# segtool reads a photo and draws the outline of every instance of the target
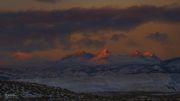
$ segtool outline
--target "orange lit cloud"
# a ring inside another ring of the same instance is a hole
[[[33,57],[33,59],[39,58],[57,60],[61,58],[65,55],[72,52],[77,51],[81,49],[95,52],[101,48],[106,47],[111,50],[112,50],[112,54],[125,54],[137,49],[144,51],[148,50],[154,52],[159,56],[163,58],[167,58],[180,56],[179,39],[180,27],[180,7],[172,7],[166,6],[162,7],[150,6],[134,6],[136,7],[120,8],[110,8],[106,7],[102,8],[73,8],[70,10],[64,10],[48,12],[44,11],[31,11],[33,12],[27,11],[19,13],[18,12],[10,13],[3,13],[0,17],[0,25],[3,29],[0,30],[0,45],[1,51],[4,51],[8,53],[6,56],[3,54],[1,55],[5,57],[5,59],[9,59],[9,54],[12,58],[12,51],[17,50],[25,50],[31,52],[19,52],[13,53],[13,59],[28,59]],[[145,55],[151,56],[153,54],[146,53]],[[153,34],[150,36],[148,35]]]
[[[67,54],[69,54],[69,52],[70,51],[66,51],[60,48],[61,49],[56,48],[58,49],[52,49],[39,51],[35,51],[33,52],[33,56],[35,56],[37,58],[41,58],[53,60],[58,60],[63,57]],[[73,51],[70,52],[71,54],[72,52]]]
[[[14,53],[13,52],[13,57],[19,60],[26,60],[32,58],[32,54],[28,52],[19,51]]]

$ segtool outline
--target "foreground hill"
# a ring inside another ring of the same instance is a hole
[[[162,101],[166,100],[171,101],[178,101],[180,100],[179,93],[174,93],[150,92],[118,92],[120,93],[115,92],[109,93],[111,92],[105,93],[106,92],[88,93],[75,93],[68,90],[62,89],[58,87],[52,87],[44,85],[33,83],[24,82],[10,81],[0,81],[0,99],[1,101],[5,100],[20,101],[61,101],[131,101],[138,100],[136,101],[143,100],[155,100]]]
[[[26,98],[31,97],[56,97],[59,96],[57,97],[67,98],[65,97],[70,98],[75,98],[77,95],[74,93],[68,90],[59,88],[60,87],[52,87],[44,85],[33,83],[24,82],[10,81],[0,81],[0,97],[5,97],[9,95],[9,96],[24,97],[28,97]]]

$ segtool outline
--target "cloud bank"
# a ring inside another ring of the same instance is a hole
[[[148,39],[160,42],[164,42],[167,41],[168,37],[169,36],[165,33],[157,32],[153,33],[150,33],[147,37]]]
[[[68,10],[54,11],[32,11],[9,13],[0,13],[0,49],[4,51],[20,51],[18,50],[27,51],[33,51],[46,50],[55,48],[59,47],[63,49],[68,49],[76,44],[70,42],[70,37],[75,33],[83,33],[85,38],[75,43],[85,47],[89,47],[95,48],[102,47],[106,45],[106,40],[100,39],[91,39],[87,36],[107,35],[109,33],[105,33],[109,30],[116,31],[120,31],[127,32],[132,30],[145,23],[150,22],[176,23],[180,23],[180,7],[171,7],[165,6],[161,7],[151,6],[133,6],[135,7],[123,8],[124,9],[116,8],[107,8],[109,7],[88,9],[82,8],[73,8]],[[147,37],[152,40],[163,41],[167,39],[166,35],[159,33],[153,33]],[[114,34],[111,38],[111,40],[115,41],[128,38],[124,35],[118,35]],[[39,0],[46,2],[55,2],[57,1],[51,0]],[[97,33],[102,32],[104,33]]]
[[[46,3],[56,3],[62,0],[37,0],[35,1]]]

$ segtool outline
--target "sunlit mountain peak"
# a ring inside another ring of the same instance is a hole
[[[132,52],[132,56],[138,56],[151,57],[155,57],[156,56],[155,53],[147,51],[144,52],[137,50],[133,53]]]
[[[110,54],[109,50],[105,48],[105,49],[100,50],[96,55],[97,58],[105,58],[109,56]]]
[[[143,56],[147,57],[151,57],[156,56],[155,53],[149,52],[145,52],[144,51]]]

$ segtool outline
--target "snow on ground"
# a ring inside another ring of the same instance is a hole
[[[44,78],[26,79],[22,79],[19,81],[25,81],[32,82],[49,85],[52,86],[56,86],[64,88],[77,92],[91,92],[110,91],[137,91],[162,92],[173,92],[178,89],[177,88],[175,82],[174,82],[169,74],[157,73],[148,74],[144,73],[140,74],[121,74],[112,76],[110,75],[98,75],[91,77],[81,77],[75,78],[77,77],[57,78]]]

